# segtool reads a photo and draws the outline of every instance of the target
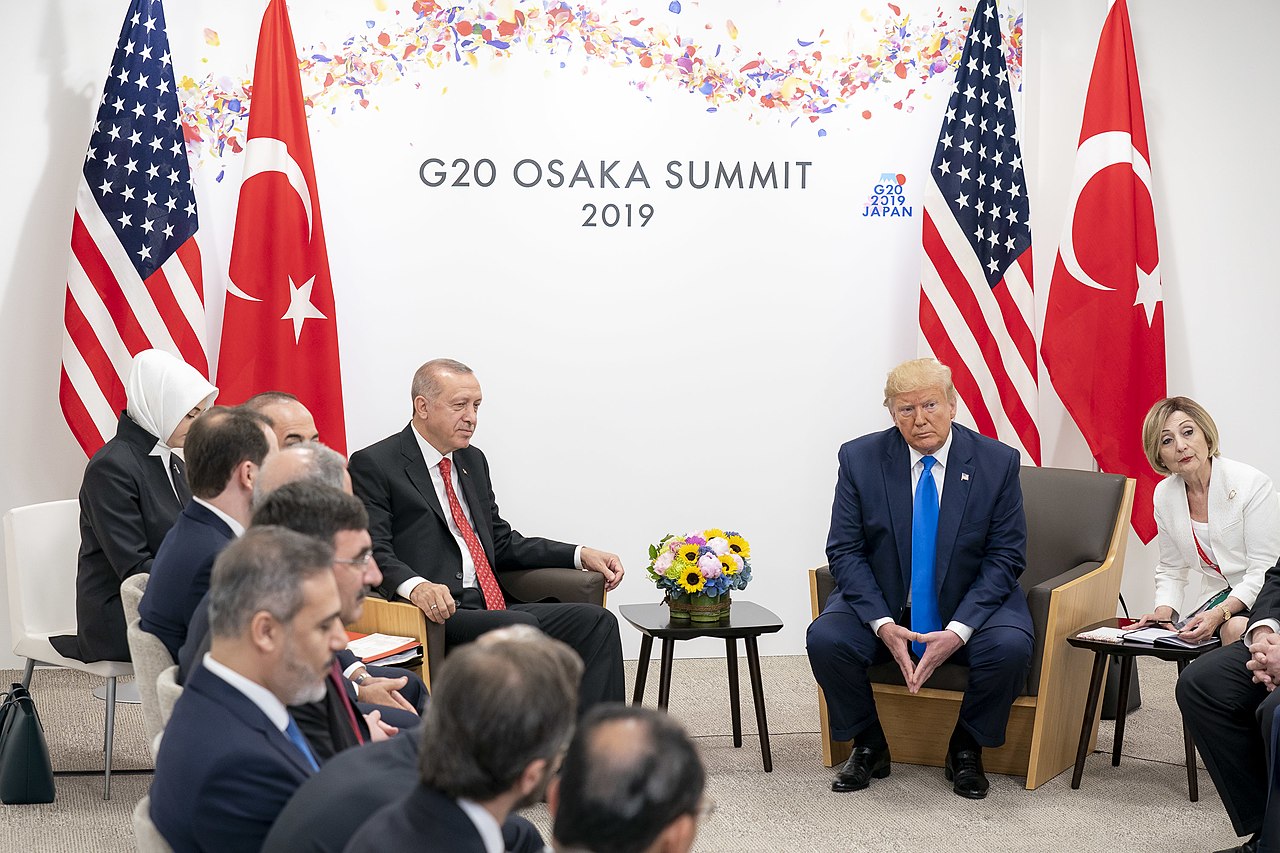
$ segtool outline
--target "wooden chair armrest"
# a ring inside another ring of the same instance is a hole
[[[444,645],[444,626],[427,620],[421,610],[413,604],[400,601],[388,601],[371,595],[365,599],[363,612],[360,619],[347,626],[350,630],[365,633],[377,633],[412,637],[421,643],[424,651],[421,677],[429,690],[431,667],[433,663],[437,666],[443,663],[445,651]]]

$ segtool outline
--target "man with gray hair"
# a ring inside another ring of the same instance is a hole
[[[185,851],[258,851],[271,825],[293,792],[319,767],[286,705],[315,701],[324,695],[324,682],[334,652],[345,646],[338,590],[331,568],[332,548],[317,539],[277,527],[259,527],[250,530],[220,553],[213,570],[208,598],[213,645],[176,704],[160,746],[151,792],[151,820],[173,849]]]
[[[254,489],[253,504],[255,508],[267,494],[287,483],[301,481],[311,481],[334,487],[350,493],[351,483],[347,468],[347,460],[339,453],[318,442],[303,442],[284,447],[270,457],[259,473]]]
[[[616,588],[625,571],[617,554],[537,537],[524,537],[500,516],[485,455],[471,444],[481,401],[481,386],[470,367],[451,359],[437,359],[420,366],[411,382],[412,420],[402,431],[352,455],[350,469],[355,492],[368,507],[375,554],[384,576],[383,595],[389,599],[399,596],[418,606],[429,620],[444,625],[446,648],[456,648],[490,630],[515,623],[529,624],[570,645],[581,656],[585,666],[581,695],[583,709],[601,701],[621,701],[624,697],[621,645],[616,618],[607,610],[590,603],[508,603],[498,581],[504,572],[522,569],[571,566],[603,575],[606,589]]]
[[[968,683],[946,755],[945,774],[957,795],[972,799],[986,797],[989,786],[981,761],[981,748],[1001,746],[1013,702],[1025,686],[1033,642],[1033,629],[1026,600],[1018,581],[1026,562],[1026,528],[1019,477],[1020,457],[1015,449],[952,422],[958,407],[950,369],[931,358],[906,361],[889,373],[883,399],[894,426],[845,443],[839,450],[839,469],[826,554],[838,588],[808,631],[808,653],[814,673],[827,701],[833,739],[855,741],[852,755],[831,784],[834,792],[858,791],[890,773],[890,749],[877,714],[868,668],[894,660],[909,691],[917,693],[943,661],[968,665]]]
[[[692,849],[699,817],[704,811],[705,772],[698,753],[683,727],[667,715],[650,708],[610,704],[597,706],[583,718],[566,755],[560,772],[548,791],[548,806],[554,817],[554,847],[557,853],[687,853]]]
[[[419,763],[420,781],[409,794],[374,813],[357,831],[346,848],[347,853],[379,853],[386,850],[447,851],[451,853],[499,853],[505,849],[502,827],[513,811],[537,802],[543,795],[572,734],[582,665],[578,656],[563,643],[543,636],[519,637],[473,643],[450,654],[433,683],[433,698],[423,718]]]

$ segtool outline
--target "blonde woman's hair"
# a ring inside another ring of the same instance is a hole
[[[949,403],[956,403],[956,393],[952,380],[952,370],[934,358],[921,358],[904,362],[891,370],[887,377],[884,392],[884,406],[892,411],[892,401],[896,396],[927,388],[942,387]]]
[[[1176,396],[1163,399],[1154,404],[1145,417],[1142,432],[1143,447],[1148,461],[1156,472],[1163,474],[1171,473],[1160,458],[1160,443],[1163,426],[1171,415],[1180,411],[1186,414],[1206,438],[1209,457],[1216,457],[1220,455],[1219,434],[1216,424],[1206,409],[1190,398],[1183,396]]]

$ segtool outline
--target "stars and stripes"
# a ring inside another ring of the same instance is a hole
[[[127,14],[100,102],[79,181],[68,271],[60,400],[67,422],[86,453],[91,454],[114,434],[118,413],[125,406],[124,382],[133,354],[152,347],[169,351],[208,375],[201,256],[195,240],[198,220],[161,0],[133,0]]]
[[[976,429],[1020,449],[1026,461],[1040,463],[1040,443],[1036,420],[1037,403],[1036,350],[1033,329],[1032,252],[1026,184],[1011,101],[1011,91],[995,0],[981,0],[975,9],[925,189],[920,317],[922,349],[951,367],[958,395]]]

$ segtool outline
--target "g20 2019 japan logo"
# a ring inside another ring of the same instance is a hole
[[[909,205],[904,193],[906,178],[902,173],[883,172],[864,206],[862,217],[912,217],[914,208]]]

